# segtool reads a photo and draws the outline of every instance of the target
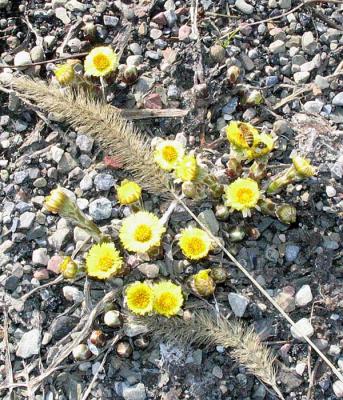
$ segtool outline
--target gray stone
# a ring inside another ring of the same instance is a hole
[[[276,40],[269,45],[269,49],[271,53],[276,54],[282,53],[285,52],[286,48],[285,46],[285,42],[281,40]]]
[[[292,0],[280,0],[279,3],[280,8],[285,9],[290,9],[292,5]]]
[[[21,66],[32,63],[31,57],[29,52],[25,51],[21,51],[17,53],[14,58],[14,65],[17,66]]]
[[[160,29],[156,29],[154,28],[150,30],[150,36],[153,40],[158,39],[162,36],[162,31]]]
[[[326,187],[326,192],[327,196],[331,198],[336,196],[337,192],[336,190],[333,186],[329,185],[327,186]]]
[[[58,164],[57,169],[59,173],[66,174],[78,166],[77,162],[74,159],[69,153],[65,152],[64,152]]]
[[[138,270],[145,276],[150,279],[157,278],[159,274],[159,266],[156,264],[146,263],[144,263],[138,266]]]
[[[35,265],[39,265],[46,266],[48,265],[49,257],[47,253],[47,249],[45,248],[37,248],[39,249],[35,249],[32,253],[32,263]]]
[[[286,245],[285,252],[286,261],[291,262],[295,261],[300,251],[300,247],[296,245],[288,244],[290,245]]]
[[[128,386],[124,384],[123,383],[122,391],[122,395],[125,400],[145,400],[147,396],[146,395],[146,391],[145,386],[143,383],[139,383],[133,386]]]
[[[317,75],[315,79],[315,83],[319,88],[323,90],[328,88],[330,85],[330,84],[326,77],[320,76],[322,75]]]
[[[210,47],[210,54],[213,60],[218,63],[222,63],[225,60],[226,52],[224,47],[220,45],[216,44]]]
[[[303,285],[297,292],[295,296],[295,299],[296,305],[301,307],[305,306],[313,300],[313,297],[310,286],[308,285]]]
[[[235,112],[238,105],[238,101],[239,101],[238,97],[234,97],[229,100],[229,101],[222,109],[222,113],[225,114],[231,115],[232,114]],[[225,124],[226,126],[226,123]]]
[[[213,235],[217,235],[219,231],[219,224],[212,209],[206,209],[198,215],[199,220],[210,230]]]
[[[5,289],[8,291],[12,292],[16,290],[19,284],[20,280],[17,276],[11,275],[5,280],[4,285]]]
[[[118,25],[119,19],[118,17],[105,15],[103,18],[105,27],[106,26],[110,26],[115,27]]]
[[[78,303],[82,302],[84,298],[84,294],[80,290],[75,287],[67,285],[63,287],[63,294],[66,299],[67,300],[73,302]]]
[[[80,186],[81,190],[86,191],[90,190],[92,188],[93,184],[93,180],[91,176],[89,175],[85,175],[80,182]]]
[[[173,27],[177,19],[177,16],[174,10],[168,10],[164,12],[164,15],[167,21],[167,23],[169,27]]]
[[[51,247],[52,247],[56,250],[61,250],[68,242],[71,236],[71,232],[69,228],[62,228],[60,229],[59,229],[51,235],[48,239],[48,241]]]
[[[87,5],[80,2],[76,0],[71,0],[67,2],[66,7],[69,10],[73,12],[77,11],[81,12],[85,12],[87,9]]]
[[[253,13],[254,11],[254,7],[251,5],[247,3],[243,0],[236,0],[235,4],[236,8],[240,10],[243,13],[249,15]]]
[[[94,183],[96,187],[97,190],[102,191],[107,191],[114,187],[114,179],[112,175],[104,173],[102,173],[97,175],[96,175],[94,179]]]
[[[106,198],[102,197],[93,201],[89,204],[89,213],[92,218],[96,221],[98,221],[110,218],[112,211],[112,205],[110,201]]]
[[[72,38],[72,39],[68,41],[68,46],[69,46],[72,53],[78,53],[80,51],[81,47],[81,40],[77,38]]]
[[[30,229],[34,221],[35,217],[35,213],[31,212],[25,212],[20,216],[19,223],[19,228],[25,230]]]
[[[332,104],[336,106],[343,106],[343,92],[341,92],[336,95],[335,96],[332,101]]]
[[[301,339],[305,336],[310,337],[313,335],[314,331],[309,319],[305,318],[303,318],[298,321],[297,321],[295,325],[297,330],[297,333],[292,325],[291,329],[291,333],[293,337],[297,339]]]
[[[44,177],[40,177],[38,178],[33,182],[33,186],[37,188],[42,188],[47,186],[47,181]]]
[[[313,34],[311,31],[306,31],[302,36],[301,43],[303,51],[307,53],[313,55],[317,47],[317,44]]]
[[[126,60],[126,64],[129,66],[139,66],[143,61],[143,56],[141,55],[131,55],[133,56],[128,56]]]
[[[241,60],[244,67],[246,71],[250,72],[251,71],[255,69],[255,65],[251,58],[247,55],[243,53],[241,55]]]
[[[16,352],[16,356],[17,356],[24,359],[30,358],[31,356],[39,354],[40,350],[41,342],[41,334],[40,330],[35,328],[25,333],[22,337],[18,345],[17,351]]]
[[[129,46],[130,51],[135,55],[142,55],[142,49],[140,45],[138,43],[134,42],[133,44],[132,42]]]
[[[49,332],[54,340],[57,341],[63,338],[76,326],[79,321],[79,319],[75,317],[71,316],[62,316],[58,318],[53,320],[52,324],[50,325]]]
[[[343,398],[343,383],[340,381],[338,380],[333,383],[332,388],[337,398]]]
[[[43,50],[42,46],[35,46],[31,49],[30,53],[30,57],[31,55],[32,62],[39,62],[44,60],[45,58],[44,50]]]
[[[299,84],[306,83],[310,77],[310,72],[297,72],[293,74],[294,78],[294,81]]]
[[[148,331],[147,327],[141,324],[134,323],[133,321],[129,320],[127,321],[129,322],[124,323],[123,329],[126,336],[131,337],[131,338],[139,335],[147,333]]]
[[[231,292],[233,293],[229,293],[228,297],[229,303],[233,312],[234,312],[235,316],[239,317],[243,316],[247,307],[249,303],[249,299],[248,299],[244,296],[240,294]]]
[[[68,25],[71,21],[71,20],[68,15],[66,9],[63,7],[59,7],[55,9],[55,14],[57,19],[61,20],[64,25]]]
[[[304,110],[309,113],[314,114],[319,114],[321,111],[324,105],[324,103],[318,100],[314,100],[312,101],[307,101],[304,105]]]
[[[78,135],[76,139],[76,144],[80,151],[87,153],[90,153],[93,147],[94,141],[95,140],[86,135]]]
[[[64,153],[64,150],[57,146],[52,146],[50,150],[50,155],[53,161],[56,161],[54,162],[59,163]]]
[[[279,253],[277,249],[275,247],[271,246],[267,246],[266,250],[265,251],[265,255],[267,259],[268,260],[274,263],[276,263],[278,261],[279,257]]]
[[[339,346],[337,345],[330,345],[328,352],[328,354],[334,357],[336,357],[340,355],[341,350]]]

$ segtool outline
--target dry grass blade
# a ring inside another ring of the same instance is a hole
[[[121,161],[124,167],[143,188],[151,193],[170,197],[169,184],[167,177],[154,162],[149,142],[146,136],[133,127],[132,124],[121,118],[118,112],[111,106],[91,98],[85,92],[73,93],[68,91],[64,92],[57,88],[51,87],[43,82],[21,77],[13,79],[12,85],[22,96],[32,101],[43,110],[54,113],[58,118],[69,124],[78,131],[94,137],[107,152]]]
[[[215,316],[207,311],[198,311],[191,320],[184,320],[180,318],[163,319],[154,317],[142,319],[139,319],[140,323],[145,324],[154,334],[164,338],[168,341],[186,346],[193,344],[207,346],[215,346],[220,345],[231,349],[233,358],[246,367],[248,371],[266,384],[272,387],[279,396],[283,398],[276,384],[276,377],[275,370],[273,366],[274,357],[270,349],[261,343],[257,334],[252,330],[246,327],[238,321],[229,321],[221,316]]]

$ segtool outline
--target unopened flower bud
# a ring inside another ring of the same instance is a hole
[[[260,199],[258,203],[258,206],[263,214],[273,216],[275,216],[276,206],[276,204],[271,200],[267,198],[263,199]]]
[[[254,90],[250,91],[250,90],[245,94],[244,98],[243,103],[249,105],[259,105],[263,102],[263,98],[262,93],[258,90]]]
[[[277,207],[275,213],[277,217],[280,221],[281,222],[285,224],[291,224],[296,222],[296,215],[297,217],[296,209],[295,207],[289,204],[284,204]]]
[[[222,204],[219,204],[216,206],[215,215],[219,220],[226,220],[228,217],[230,213],[228,207]]]
[[[124,342],[119,342],[116,347],[116,351],[119,357],[124,358],[129,358],[131,355],[133,351],[131,346],[130,343],[123,341]]]
[[[67,255],[59,266],[60,270],[60,271],[64,278],[69,279],[73,279],[76,275],[78,271],[78,269],[77,264],[68,256]]]
[[[205,269],[207,270],[202,270],[197,273],[198,274],[193,275],[191,283],[191,287],[194,292],[203,297],[208,297],[212,295],[214,293],[215,289],[215,283],[213,279],[210,275],[210,269]]]
[[[65,63],[60,65],[55,69],[54,73],[57,80],[62,86],[68,85],[72,83],[74,79],[75,75],[75,72],[73,66],[69,63]]]
[[[112,328],[119,328],[122,324],[122,323],[119,311],[115,310],[109,310],[111,311],[107,311],[104,316],[104,323],[108,326]]]
[[[84,361],[88,359],[92,354],[86,344],[80,344],[76,346],[72,351],[73,356],[76,361]]]
[[[210,274],[213,279],[216,283],[222,283],[226,281],[229,276],[229,274],[227,270],[225,268],[221,267],[215,267],[211,269]]]
[[[90,336],[90,342],[96,346],[97,347],[104,347],[106,343],[106,337],[102,331],[100,330],[93,330]]]
[[[310,164],[309,160],[299,156],[296,156],[292,158],[292,160],[293,164],[298,174],[301,178],[312,177],[315,173],[315,168]]]
[[[235,84],[238,79],[240,74],[240,69],[238,66],[234,65],[233,65],[228,68],[227,73],[228,79],[231,84]]]
[[[185,181],[187,182],[183,182],[182,187],[182,192],[185,197],[193,199],[197,198],[198,194],[199,187],[194,183],[190,181]]]

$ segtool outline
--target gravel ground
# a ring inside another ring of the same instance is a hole
[[[236,243],[230,231],[243,220],[235,213],[228,221],[217,221],[209,200],[194,206],[195,213],[201,215],[225,242],[228,248],[294,319],[309,329],[309,336],[343,373],[342,286],[343,258],[343,180],[343,82],[342,78],[343,28],[343,3],[311,0],[306,5],[294,0],[200,0],[152,1],[0,0],[0,82],[6,81],[19,71],[2,65],[19,66],[86,52],[98,44],[111,44],[122,52],[121,63],[138,66],[139,78],[132,86],[119,81],[109,85],[107,100],[119,108],[181,109],[189,111],[184,118],[149,118],[135,122],[151,136],[178,137],[191,148],[202,146],[203,156],[213,167],[217,177],[224,177],[229,150],[223,129],[229,120],[244,120],[278,135],[278,149],[273,152],[271,172],[281,164],[287,164],[292,151],[301,148],[318,168],[318,176],[305,182],[289,186],[278,198],[297,206],[297,223],[287,226],[272,218],[256,213],[245,221],[246,236]],[[26,105],[13,93],[0,92],[0,299],[3,312],[0,316],[0,383],[31,382],[44,373],[53,354],[71,340],[68,336],[85,312],[84,306],[98,302],[105,293],[130,281],[160,274],[167,277],[186,276],[199,269],[199,265],[186,263],[179,252],[170,260],[167,256],[153,263],[144,263],[123,280],[118,278],[105,283],[81,280],[72,283],[56,281],[55,266],[61,255],[71,255],[85,239],[84,232],[42,209],[43,199],[58,183],[75,193],[79,206],[108,232],[130,211],[116,203],[114,185],[126,176],[123,171],[103,161],[105,153],[91,140]],[[133,324],[122,340],[126,351],[110,351],[100,371],[101,355],[76,364],[71,356],[37,388],[21,387],[0,392],[0,399],[80,399],[94,376],[99,375],[87,399],[163,400],[186,399],[272,399],[277,398],[244,368],[233,361],[223,348],[179,348],[143,335]],[[274,350],[278,360],[278,382],[285,399],[337,399],[343,397],[343,387],[308,346],[294,338],[286,322],[232,265],[216,253],[200,266],[223,264],[230,272],[230,280],[216,290],[216,302],[224,315],[243,317]],[[191,219],[178,207],[173,214],[165,240],[165,249],[170,249],[171,239]],[[51,80],[54,62],[20,68],[24,74]],[[145,207],[160,214],[168,206],[158,198],[144,194]],[[242,94],[260,91],[264,98],[262,106],[242,104]],[[226,72],[231,65],[238,65],[241,72],[237,84],[231,85]],[[103,328],[109,340],[115,337],[117,330],[104,326],[102,316],[94,320],[94,326]],[[248,23],[229,40],[230,34],[243,22]],[[36,288],[35,292],[23,302],[23,296]],[[132,256],[131,267],[138,261]]]

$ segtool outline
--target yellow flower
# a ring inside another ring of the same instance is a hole
[[[251,125],[252,124],[236,121],[231,121],[229,125],[228,125],[226,129],[227,137],[230,143],[240,149],[247,149],[253,147],[257,141],[258,134],[258,130]]]
[[[274,139],[271,135],[264,133],[262,133],[256,137],[257,141],[252,148],[247,150],[247,154],[249,159],[253,159],[261,157],[269,153],[273,150],[274,146]]]
[[[162,235],[166,230],[158,218],[158,217],[151,213],[143,211],[133,214],[124,219],[119,234],[120,239],[125,249],[129,251],[140,253],[145,253],[155,247],[160,245]]]
[[[197,161],[194,155],[185,155],[182,160],[177,164],[175,172],[177,178],[184,182],[190,181],[194,181],[198,177],[200,169],[197,163]]]
[[[161,283],[155,284],[153,288],[154,296],[154,302],[153,307],[154,311],[161,315],[168,317],[174,316],[178,313],[181,308],[183,304],[183,297],[181,287],[175,284],[170,281],[162,281]]]
[[[90,51],[90,53],[86,56],[84,64],[85,71],[86,75],[101,77],[107,75],[113,71],[116,70],[119,64],[119,59],[117,54],[113,51],[111,47],[97,47]]]
[[[255,207],[260,197],[260,193],[257,182],[249,178],[239,178],[225,188],[225,204],[235,210],[242,211],[244,216],[249,214],[249,209]]]
[[[137,281],[127,287],[126,292],[126,299],[127,305],[130,310],[136,314],[140,315],[144,315],[152,311],[153,307],[154,295],[153,291],[150,285]]]
[[[184,154],[184,149],[183,145],[179,142],[174,140],[165,140],[158,144],[155,150],[154,155],[154,160],[163,170],[168,171],[175,169],[176,165],[182,158]]]
[[[92,277],[100,279],[107,279],[120,273],[122,268],[123,262],[118,251],[113,243],[108,243],[104,243],[98,244],[93,245],[89,251],[86,257],[86,264],[87,274]]]
[[[139,200],[140,199],[142,190],[140,186],[136,183],[132,181],[126,180],[125,180],[121,182],[121,184],[117,189],[117,195],[119,203],[123,205],[128,205],[133,203]]]
[[[68,256],[67,255],[59,266],[60,270],[60,271],[64,278],[69,279],[71,279],[75,277],[77,273],[78,267],[77,269],[77,264]]]
[[[66,63],[58,66],[54,72],[56,78],[58,82],[62,85],[67,85],[71,83],[74,80],[75,74],[74,70],[73,65],[69,64],[70,63]]]
[[[183,230],[180,235],[179,241],[179,245],[184,255],[188,258],[194,260],[198,260],[207,256],[212,247],[212,243],[211,239],[207,233],[204,230],[197,228],[190,227]]]
[[[292,159],[293,164],[298,174],[302,177],[310,177],[314,175],[315,173],[315,168],[311,165],[309,160],[299,156],[294,156]]]
[[[69,198],[62,188],[56,188],[50,192],[50,195],[46,196],[46,197],[43,204],[46,209],[51,212],[55,214],[60,213],[61,211],[66,205],[70,200]]]

